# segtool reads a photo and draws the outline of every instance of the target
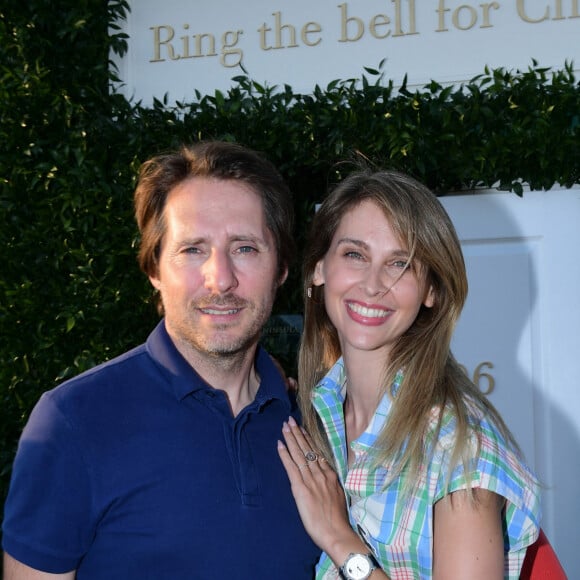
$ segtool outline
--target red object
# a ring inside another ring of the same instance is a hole
[[[522,568],[520,576],[520,580],[567,580],[567,576],[562,567],[555,552],[547,538],[544,532],[540,529],[538,540],[528,548]]]

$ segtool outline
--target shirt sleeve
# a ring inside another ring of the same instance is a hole
[[[527,547],[535,541],[539,533],[541,512],[540,505],[540,484],[519,454],[512,450],[495,426],[485,418],[475,422],[475,430],[470,437],[470,445],[472,452],[472,460],[469,466],[473,471],[471,486],[491,491],[505,498],[506,502],[504,513],[504,541],[509,567],[519,571]],[[447,493],[468,488],[463,464],[456,465],[447,480],[448,469],[450,461],[452,437],[446,437],[445,429],[435,458],[438,465],[438,479],[435,497],[439,499]],[[448,430],[447,435],[451,434],[453,430]],[[510,572],[507,577],[513,577]]]
[[[35,569],[52,573],[64,573],[76,569],[91,540],[94,528],[92,520],[90,478],[86,463],[81,451],[82,443],[78,432],[58,407],[51,393],[45,393],[35,407],[21,437],[14,463],[10,487],[5,507],[5,515],[3,525],[3,549],[17,560]]]

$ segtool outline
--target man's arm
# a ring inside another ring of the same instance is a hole
[[[8,554],[4,553],[3,563],[4,569],[3,580],[74,580],[75,576],[75,570],[62,574],[54,574],[36,570],[16,560]]]

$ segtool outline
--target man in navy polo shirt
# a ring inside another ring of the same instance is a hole
[[[269,317],[277,289],[285,281],[292,252],[292,208],[289,192],[275,168],[261,156],[238,145],[210,141],[151,159],[142,166],[135,194],[136,217],[141,234],[140,265],[159,294],[163,318],[146,343],[59,386],[40,398],[21,437],[6,505],[3,532],[5,580],[62,579],[136,580],[225,579],[311,579],[319,552],[303,529],[277,449],[282,423],[297,412],[269,355],[258,346],[260,331]]]

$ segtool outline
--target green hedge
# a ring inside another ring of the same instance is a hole
[[[410,172],[442,195],[448,191],[495,186],[522,194],[522,183],[534,189],[548,189],[557,183],[569,186],[580,182],[580,90],[571,63],[563,63],[562,70],[546,70],[533,61],[527,71],[489,70],[462,86],[443,86],[434,82],[418,90],[394,87],[378,68],[361,70],[361,79],[331,82],[327,87],[313,87],[311,94],[295,94],[291,87],[262,87],[245,76],[236,77],[231,91],[192,95],[190,102],[171,105],[156,100],[150,108],[126,100],[122,95],[109,93],[108,50],[124,51],[124,37],[109,26],[128,11],[127,2],[29,0],[0,7],[0,194],[2,261],[0,294],[0,501],[4,497],[18,434],[39,394],[65,379],[142,341],[157,320],[148,283],[139,271],[135,260],[137,236],[132,214],[132,192],[138,165],[151,155],[186,142],[207,138],[235,140],[265,152],[277,164],[292,186],[298,218],[296,236],[300,246],[314,206],[329,186],[353,167],[342,162],[363,153],[375,165]],[[279,298],[276,313],[295,313],[301,310],[299,272],[295,267]]]

